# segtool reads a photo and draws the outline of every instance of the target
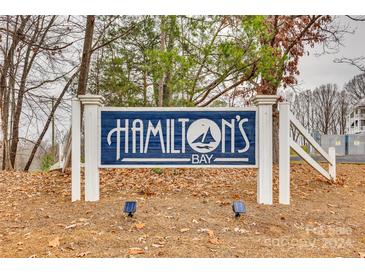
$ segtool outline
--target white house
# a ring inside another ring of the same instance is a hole
[[[354,106],[352,110],[347,117],[346,135],[347,134],[365,134],[365,98],[364,98],[359,101],[359,103]]]

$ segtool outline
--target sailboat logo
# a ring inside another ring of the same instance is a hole
[[[212,151],[216,149],[219,144],[221,140],[221,133],[219,128],[216,123],[211,120],[207,119],[200,119],[193,122],[189,127],[187,134],[187,140],[191,148],[200,153],[207,153]]]

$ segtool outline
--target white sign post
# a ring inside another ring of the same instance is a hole
[[[80,100],[84,106],[85,142],[85,201],[99,201],[99,179],[98,154],[98,108],[102,105],[103,97],[99,95],[92,95],[89,94],[85,95],[79,95]]]
[[[80,200],[81,193],[80,188],[81,190],[80,183],[80,157],[81,135],[81,130],[80,123],[81,119],[80,114],[80,100],[76,97],[72,99],[72,123],[71,130],[72,134],[71,138],[72,142],[72,148],[71,146],[72,156],[72,175],[71,173],[72,179],[72,201]]]
[[[276,103],[278,96],[274,95],[258,95],[253,98],[253,102],[258,108],[258,164],[257,187],[257,202],[260,204],[273,204],[272,174],[272,164],[273,160],[272,153],[272,106]]]
[[[289,144],[290,136],[290,115],[289,117],[290,109],[290,102],[280,102],[279,105],[280,116],[279,117],[279,178],[279,204],[290,204],[290,148]]]

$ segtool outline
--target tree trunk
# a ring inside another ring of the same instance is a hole
[[[17,153],[17,149],[19,141],[19,126],[20,118],[22,110],[24,96],[25,94],[25,90],[26,80],[35,55],[33,55],[33,58],[30,58],[31,47],[29,45],[27,51],[25,58],[24,64],[19,90],[15,107],[15,109],[13,121],[11,141],[10,150],[10,163],[13,169],[14,167],[15,169],[15,162]]]
[[[87,18],[85,34],[83,49],[82,57],[81,62],[79,80],[77,92],[77,95],[81,95],[86,94],[87,84],[90,64],[91,56],[92,43],[94,27],[95,20],[95,16],[89,15]]]
[[[10,137],[8,133],[9,129],[9,118],[10,98],[8,86],[7,79],[14,55],[16,47],[17,47],[20,41],[20,36],[22,36],[27,22],[31,16],[28,16],[22,19],[18,29],[16,25],[13,31],[17,34],[13,35],[11,44],[5,56],[1,70],[0,85],[0,95],[1,121],[2,126],[3,138],[3,156],[2,169],[11,169],[12,167],[10,162],[9,143],[9,137]]]
[[[161,17],[160,34],[160,48],[161,52],[164,52],[166,47],[165,45],[166,43],[165,24],[165,20],[164,16]],[[158,104],[159,108],[163,106],[164,92],[165,74],[163,73],[160,80],[159,80]]]
[[[77,95],[82,95],[86,94],[88,78],[89,71],[91,59],[92,49],[92,44],[93,36],[95,21],[95,16],[91,15],[88,15],[87,18],[85,33],[84,40],[83,50],[80,68],[79,71],[79,78],[77,91]],[[83,122],[82,120],[83,114],[83,108],[81,104],[80,122],[81,130]],[[66,156],[65,163],[70,163],[71,153]],[[81,152],[83,156],[83,147],[81,147]]]
[[[278,164],[279,162],[279,112],[277,108],[277,104],[276,103],[273,107],[273,140],[272,138],[273,144],[273,162],[274,164]]]
[[[146,106],[147,106],[147,73],[145,70],[143,73],[143,105]]]
[[[28,44],[26,53],[24,59],[24,63],[20,83],[14,115],[13,123],[12,128],[12,135],[10,149],[10,162],[13,168],[15,168],[15,163],[17,154],[17,150],[19,141],[19,124],[22,111],[23,107],[23,101],[26,91],[26,83],[34,61],[37,55],[37,50],[34,51],[34,47],[33,44],[37,41],[40,46],[43,42],[49,29],[53,24],[55,16],[48,25],[48,26],[45,30],[41,36],[41,24],[42,19],[38,18],[34,32],[31,39]]]
[[[173,67],[169,66],[165,74],[165,76],[163,88],[163,106],[170,106],[171,101],[172,93],[171,87],[169,86],[171,79],[171,74],[172,68]],[[173,32],[171,31],[173,28],[174,21],[170,16],[169,19],[169,28],[170,30],[167,36],[168,36],[167,51],[170,52],[173,50],[174,46],[174,42],[175,38]],[[166,43],[166,33],[165,35],[165,45]]]

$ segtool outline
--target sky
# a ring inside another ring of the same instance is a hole
[[[298,78],[299,89],[313,89],[321,84],[336,83],[340,89],[354,76],[360,73],[359,69],[347,64],[340,64],[334,63],[334,59],[344,57],[350,58],[362,56],[365,56],[365,22],[356,22],[347,18],[347,17],[342,16],[338,18],[343,24],[349,24],[350,28],[354,31],[354,34],[345,34],[342,42],[344,46],[341,46],[336,54],[327,54],[319,56],[315,54],[321,52],[322,47],[320,46],[313,48],[307,48],[311,55],[302,57],[299,64],[299,68],[300,74]]]

